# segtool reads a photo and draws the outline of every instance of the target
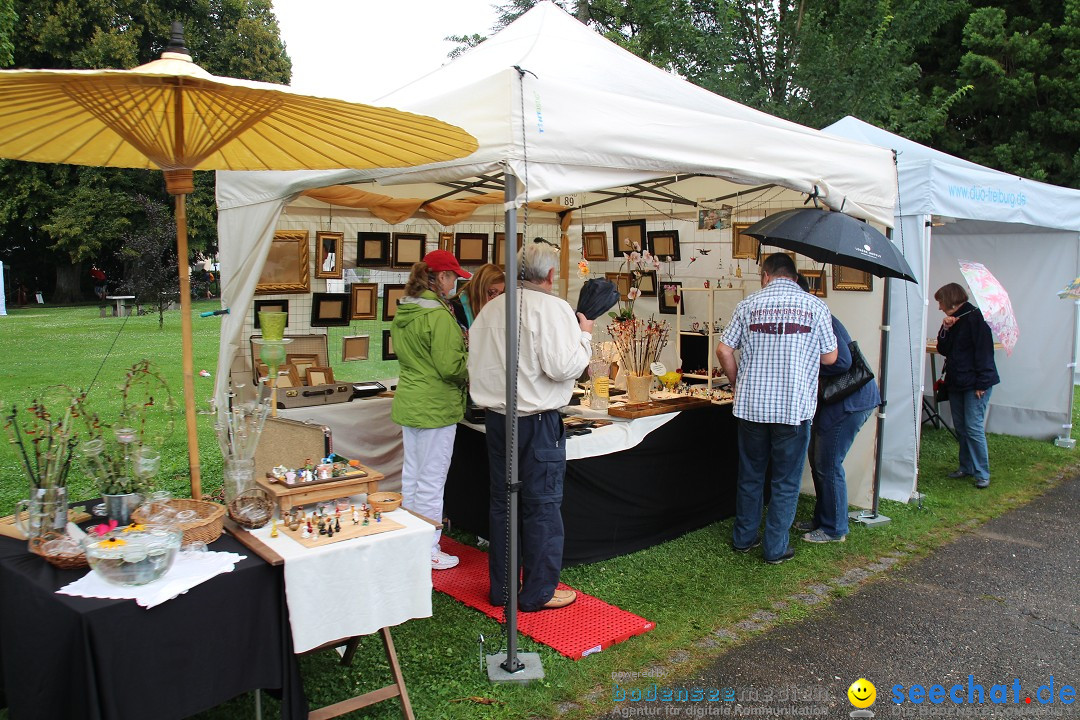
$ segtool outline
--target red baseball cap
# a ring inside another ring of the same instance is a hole
[[[467,279],[471,278],[471,273],[462,269],[456,257],[448,251],[444,250],[433,250],[424,256],[423,261],[431,269],[435,271],[452,271],[461,277]]]

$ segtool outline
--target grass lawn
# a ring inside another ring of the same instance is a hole
[[[392,631],[417,717],[466,718],[583,717],[611,705],[612,674],[663,666],[667,684],[723,653],[731,645],[713,633],[770,607],[773,601],[904,548],[909,559],[930,551],[963,530],[964,524],[983,521],[1029,501],[1080,467],[1076,453],[1045,442],[1002,436],[989,436],[994,481],[988,490],[976,491],[970,482],[944,479],[956,464],[956,443],[945,430],[924,429],[919,487],[925,496],[922,506],[883,501],[881,509],[893,522],[872,530],[855,524],[845,544],[798,547],[796,560],[777,567],[764,565],[757,554],[739,555],[729,551],[730,519],[642,552],[564,571],[564,582],[657,623],[655,630],[577,662],[522,637],[519,650],[540,653],[546,677],[527,686],[490,684],[480,663],[479,634],[489,638],[488,653],[500,649],[504,634],[499,624],[436,592],[433,618],[410,621]],[[167,313],[164,331],[158,331],[156,316],[125,319],[99,318],[97,307],[16,309],[0,321],[0,337],[11,350],[0,378],[0,403],[22,407],[45,386],[60,382],[79,387],[93,386],[89,398],[106,417],[117,405],[115,389],[127,367],[145,356],[153,360],[170,382],[175,400],[182,405],[179,314]],[[351,669],[339,667],[334,652],[303,657],[301,667],[309,700],[315,708],[385,684],[389,673],[377,636],[366,637]],[[183,422],[178,418],[164,454],[161,487],[179,493],[187,492],[186,451]],[[0,511],[7,515],[26,493],[26,481],[10,445],[0,452]],[[195,370],[215,371],[219,319],[195,317]],[[220,485],[220,460],[209,414],[198,416],[204,491]],[[206,719],[250,718],[254,699],[247,695],[199,716]],[[400,718],[399,704],[391,700],[349,717]],[[77,471],[69,482],[73,499],[93,498],[97,490]],[[803,617],[817,609],[794,602],[781,612],[780,622]],[[213,379],[196,377],[197,397],[204,410],[213,390]],[[347,379],[363,379],[365,363],[349,363],[340,370]],[[799,519],[810,519],[812,497],[800,501]],[[263,696],[267,718],[277,715],[276,702]],[[215,300],[196,304],[195,312],[217,307]]]

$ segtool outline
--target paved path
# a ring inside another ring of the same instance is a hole
[[[850,683],[863,676],[876,686],[877,700],[870,708],[876,718],[995,718],[1004,717],[1080,719],[1080,478],[1071,479],[1030,504],[977,527],[920,560],[890,571],[896,557],[850,572],[832,584],[854,584],[878,572],[879,577],[805,621],[779,624],[726,652],[694,678],[677,682],[659,680],[657,701],[625,699],[607,717],[802,717],[847,718],[854,709],[846,696]],[[902,685],[905,698],[917,683],[928,693],[934,685],[942,685],[940,703],[894,703],[894,686]],[[747,631],[774,624],[770,613],[760,613],[736,627],[716,634],[739,637]],[[698,690],[714,694],[714,701],[679,700],[677,693]],[[829,586],[811,587],[801,601],[818,602],[832,590]],[[1005,704],[992,704],[990,694],[995,684],[1004,686]],[[968,702],[979,698],[977,685],[982,687],[984,703]],[[1053,702],[1040,703],[1039,696],[1048,701],[1053,677]],[[672,699],[664,701],[663,691],[672,691]]]

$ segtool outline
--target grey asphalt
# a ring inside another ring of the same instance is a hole
[[[648,687],[640,700],[631,692],[621,700],[615,687],[603,691],[616,701],[616,710],[601,717],[789,717],[848,718],[856,710],[846,695],[851,682],[864,677],[876,686],[876,700],[869,710],[878,718],[1080,718],[1080,521],[1080,477],[1060,484],[1031,503],[983,524],[970,526],[960,537],[913,562],[899,556],[848,573],[831,585],[811,586],[799,601],[821,602],[838,584],[854,586],[854,590],[800,621],[778,622],[767,611],[715,635],[741,640],[693,678],[656,677],[654,701]],[[916,684],[923,688],[922,703],[913,703],[910,693]],[[755,623],[768,630],[754,633]],[[899,691],[904,702],[894,703]]]

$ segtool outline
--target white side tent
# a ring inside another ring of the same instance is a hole
[[[989,432],[1044,439],[1071,436],[1076,303],[1057,299],[1056,292],[1080,274],[1080,191],[1053,186],[1000,172],[920,145],[849,116],[824,129],[828,134],[878,145],[896,151],[899,189],[892,240],[903,251],[919,283],[891,283],[892,340],[890,344],[887,410],[881,466],[881,496],[906,502],[915,490],[918,472],[918,438],[921,431],[921,397],[931,386],[924,349],[928,337],[935,337],[942,316],[933,297],[935,290],[950,281],[966,287],[957,260],[981,261],[1007,289],[1020,326],[1020,339],[1011,357],[999,350],[995,357],[1002,383],[993,390],[987,428]]]

